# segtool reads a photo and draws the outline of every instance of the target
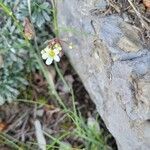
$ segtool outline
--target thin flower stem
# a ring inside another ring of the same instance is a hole
[[[76,105],[75,104],[75,100],[74,93],[72,87],[69,86],[65,80],[61,71],[58,66],[56,62],[54,62],[55,68],[60,78],[64,84],[68,89],[70,93],[72,96],[73,109],[75,114],[77,115]],[[57,7],[56,0],[52,0],[53,12],[53,18],[54,18],[53,23],[55,34],[57,39],[58,36],[59,38],[59,30],[57,16]]]
[[[69,91],[70,93],[71,88],[70,87],[65,80],[61,71],[56,62],[54,62],[55,68],[60,78],[66,87]]]
[[[65,110],[67,109],[65,105],[60,97],[57,92],[55,88],[52,83],[52,82],[49,77],[48,75],[49,73],[47,69],[43,63],[41,59],[40,57],[39,59],[40,54],[39,53],[39,48],[37,43],[37,39],[35,29],[32,21],[31,14],[31,2],[32,1],[28,0],[28,9],[31,22],[33,29],[35,33],[34,39],[35,49],[35,56],[40,67],[47,81],[49,86],[49,90],[50,94],[54,95],[56,99],[57,99],[60,104],[64,109]]]
[[[56,4],[55,0],[51,0],[53,9],[53,20],[54,32],[57,38],[59,35],[58,23],[57,16],[57,11]]]

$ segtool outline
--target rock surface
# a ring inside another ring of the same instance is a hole
[[[144,49],[137,30],[132,25],[128,24],[120,17],[116,15],[106,16],[102,17],[99,13],[95,13],[105,8],[106,3],[102,0],[103,4],[101,8],[101,0],[57,0],[58,16],[58,20],[60,31],[60,37],[63,39],[73,43],[74,47],[72,50],[68,49],[66,45],[65,51],[73,66],[79,75],[85,87],[89,93],[106,125],[109,130],[115,138],[119,149],[122,150],[150,150],[150,49]]]

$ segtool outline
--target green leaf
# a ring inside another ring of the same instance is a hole
[[[34,24],[36,21],[36,17],[37,19],[38,15],[36,12],[33,12],[32,16],[32,20]]]
[[[46,21],[50,21],[51,20],[49,16],[46,11],[42,11],[42,13]]]
[[[41,7],[39,8],[46,9],[49,7],[49,3],[48,2],[45,2],[39,6]]]
[[[36,20],[36,25],[40,28],[43,24],[45,21],[43,16],[41,15],[39,15]]]

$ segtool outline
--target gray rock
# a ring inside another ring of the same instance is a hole
[[[129,24],[126,23],[123,19],[116,15],[114,15],[103,17],[91,14],[91,10],[95,8],[95,1],[91,0],[64,0],[62,1],[58,1],[57,8],[58,6],[58,21],[60,29],[60,37],[63,39],[67,39],[74,44],[74,49],[70,50],[64,44],[64,49],[73,66],[79,75],[85,87],[89,93],[106,125],[109,130],[115,138],[119,149],[122,150],[150,150],[150,133],[148,133],[150,126],[149,118],[150,120],[150,51],[143,48],[142,43],[138,35],[138,31]]]
[[[97,0],[96,0],[94,6],[95,8],[101,10],[99,11],[104,11],[106,8],[108,4],[105,0],[99,0],[101,1]]]

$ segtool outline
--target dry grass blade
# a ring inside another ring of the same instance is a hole
[[[147,22],[143,20],[146,18],[143,19],[143,18],[142,14],[138,11],[131,0],[128,0],[129,3],[135,12],[137,16],[138,16],[143,27],[144,27],[148,30],[150,30],[150,28]],[[148,19],[147,19],[145,20],[150,20]]]
[[[39,120],[35,120],[34,124],[35,126],[36,137],[37,139],[38,145],[41,150],[46,150],[46,141],[44,136],[43,133],[41,124]]]
[[[107,0],[107,1],[111,7],[113,7],[119,14],[121,12],[119,6],[118,6],[111,1],[113,0]]]

